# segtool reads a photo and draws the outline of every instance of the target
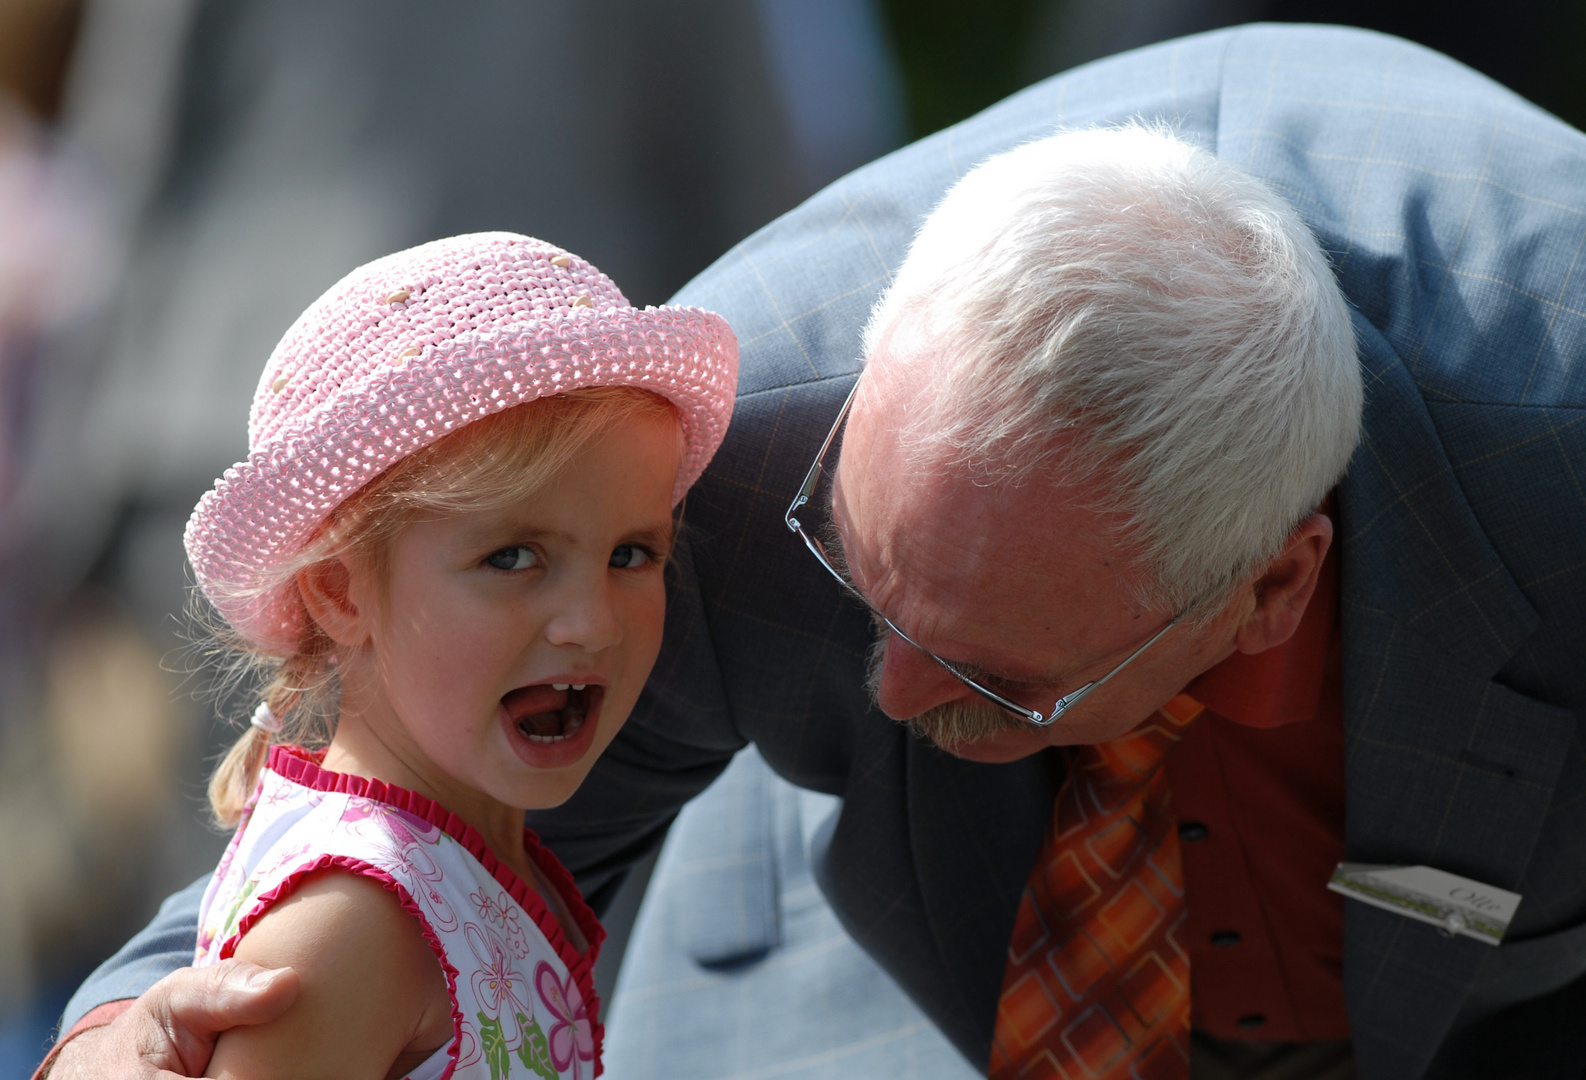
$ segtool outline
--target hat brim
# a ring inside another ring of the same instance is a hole
[[[392,358],[330,393],[318,408],[287,426],[225,474],[200,501],[188,523],[184,541],[199,585],[234,630],[269,651],[289,652],[297,647],[305,615],[283,588],[260,592],[271,569],[298,552],[340,504],[397,462],[467,424],[518,405],[588,386],[631,386],[656,392],[678,408],[684,433],[684,459],[672,495],[674,506],[699,477],[723,439],[732,413],[737,373],[737,341],[726,321],[714,313],[683,307],[585,309],[470,334],[425,347],[418,356]]]

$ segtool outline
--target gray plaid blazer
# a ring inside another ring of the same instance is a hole
[[[689,501],[663,653],[640,707],[573,801],[532,820],[598,902],[747,741],[790,781],[844,798],[818,874],[843,923],[977,1067],[986,1063],[1014,910],[1062,776],[1050,753],[1005,766],[970,765],[933,750],[869,708],[861,687],[869,627],[780,522],[858,367],[858,331],[921,218],[963,170],[989,155],[1062,126],[1156,117],[1269,183],[1296,205],[1330,253],[1354,310],[1367,389],[1366,438],[1340,491],[1349,858],[1436,866],[1524,894],[1508,941],[1497,949],[1357,904],[1347,904],[1344,978],[1361,1076],[1370,1079],[1581,1076],[1586,1057],[1586,412],[1586,137],[1448,59],[1387,37],[1343,29],[1257,26],[1171,42],[1070,71],[849,176],[729,252],[678,297],[723,312],[739,331],[744,357],[737,414],[725,445]],[[134,995],[189,958],[201,883],[170,899],[156,922],[86,983],[66,1011],[68,1025],[96,1003]]]
[[[662,656],[639,708],[583,788],[563,809],[531,819],[598,899],[748,740],[790,781],[844,798],[819,874],[843,923],[977,1066],[986,1063],[1013,916],[1062,775],[1053,753],[998,767],[965,763],[928,747],[870,708],[861,687],[870,627],[782,524],[782,515],[859,368],[859,330],[925,212],[977,160],[1060,127],[1155,117],[1270,184],[1297,207],[1330,253],[1353,308],[1367,392],[1366,437],[1339,492],[1350,859],[1436,866],[1524,894],[1509,942],[1497,949],[1361,905],[1347,904],[1344,978],[1362,1077],[1582,1075],[1586,1047],[1586,577],[1586,137],[1455,62],[1395,39],[1346,29],[1258,26],[1194,37],[1109,59],[1057,77],[849,176],[732,250],[676,298],[724,313],[739,332],[744,359],[736,415],[725,445],[690,499]]]

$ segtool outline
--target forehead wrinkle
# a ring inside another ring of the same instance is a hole
[[[1076,671],[1084,669],[1041,670],[1023,665],[1016,659],[984,657],[978,660],[956,659],[950,654],[957,649],[952,645],[945,651],[932,646],[929,633],[910,626],[900,624],[907,634],[941,660],[947,661],[960,675],[979,681],[984,679],[1040,686],[1057,685],[1071,679]],[[821,529],[829,560],[854,588],[864,596],[871,607],[873,619],[879,633],[886,630],[885,623],[875,617],[880,608],[852,571],[844,536],[844,520],[835,485],[824,500],[829,514],[825,527]],[[906,575],[892,566],[884,571],[888,580],[906,582]]]

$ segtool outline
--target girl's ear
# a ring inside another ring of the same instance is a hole
[[[351,649],[361,647],[370,637],[369,614],[366,604],[360,604],[362,590],[356,589],[353,572],[341,558],[330,558],[313,564],[298,572],[296,580],[309,617],[338,645]]]

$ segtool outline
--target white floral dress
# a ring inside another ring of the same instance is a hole
[[[525,850],[540,879],[563,899],[589,947],[582,954],[569,942],[542,897],[493,856],[478,832],[443,807],[414,792],[321,768],[321,756],[295,747],[273,746],[259,786],[208,887],[201,907],[195,965],[204,966],[228,958],[247,929],[274,903],[290,895],[308,874],[331,867],[366,876],[395,893],[405,909],[416,917],[447,978],[453,1009],[454,1039],[408,1075],[410,1080],[589,1080],[601,1074],[599,1025],[591,970],[604,932],[560,863],[526,829]]]

